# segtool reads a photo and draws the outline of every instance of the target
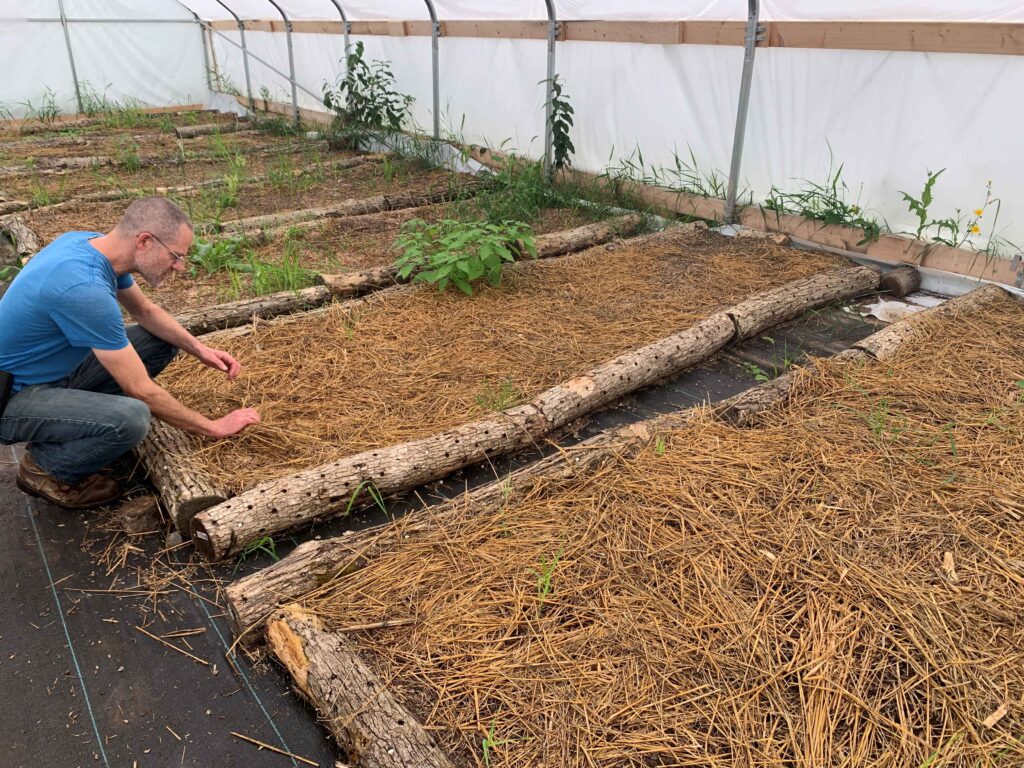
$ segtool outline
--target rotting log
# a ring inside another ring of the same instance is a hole
[[[175,126],[174,131],[175,137],[181,139],[186,139],[209,135],[219,134],[234,133],[249,129],[248,125],[237,121],[232,123],[213,123],[190,126]]]
[[[349,760],[363,768],[453,768],[453,764],[440,750],[412,713],[399,702],[377,676],[361,659],[341,633],[325,630],[316,619],[292,606],[276,615],[269,625],[267,634],[269,647],[291,675],[297,689],[316,709],[324,724],[348,755]]]
[[[349,199],[334,205],[273,214],[267,214],[223,222],[221,231],[227,233],[240,233],[325,218],[335,218],[422,206],[468,197],[490,184],[486,179],[469,181],[453,188],[444,187],[427,192],[402,193]]]
[[[605,431],[511,473],[508,477],[485,485],[450,500],[430,507],[428,512],[413,512],[398,525],[390,523],[328,539],[306,541],[283,559],[225,587],[229,619],[236,638],[257,639],[254,633],[279,606],[296,600],[340,576],[360,569],[379,552],[395,545],[398,541],[430,530],[443,523],[444,519],[469,504],[482,515],[532,491],[542,482],[555,482],[581,476],[613,455],[627,455],[641,445],[648,444],[659,433],[683,427],[705,408],[690,408]],[[830,359],[847,363],[869,362],[877,358],[860,348],[879,349],[885,361],[916,336],[902,330],[927,318],[941,318],[978,311],[1007,293],[990,285],[898,321],[864,339]],[[773,380],[754,386],[713,407],[714,416],[742,428],[754,424],[757,416],[788,401],[797,372],[789,372]]]
[[[899,299],[919,289],[921,284],[921,277],[919,271],[911,265],[901,265],[883,275],[880,285],[880,291],[887,293]]]
[[[17,255],[24,261],[40,250],[41,245],[38,237],[21,216],[11,216],[0,220],[0,232],[8,236],[14,244]]]
[[[213,331],[241,326],[251,322],[254,317],[264,319],[318,307],[331,301],[332,297],[331,292],[325,287],[319,285],[296,291],[285,291],[223,304],[175,315],[175,319],[193,335],[208,333]]]
[[[739,335],[743,338],[810,309],[877,289],[878,273],[863,266],[829,272],[794,281],[737,305],[737,318],[728,310],[716,313],[685,330],[623,354],[574,379],[547,389],[527,404],[422,439],[357,454],[283,478],[261,484],[194,517],[191,530],[197,549],[211,561],[235,554],[254,539],[340,514],[356,489],[371,482],[382,495],[398,493],[430,482],[488,457],[525,450],[552,431],[635,390],[677,373],[715,353]],[[781,310],[784,301],[789,301],[789,312]]]
[[[216,486],[207,479],[184,470],[187,457],[195,451],[193,438],[185,432],[155,419],[145,439],[135,450],[145,466],[151,480],[158,491],[165,508],[172,521],[179,530],[187,530],[192,517],[201,510],[222,502],[230,496],[229,492]]]
[[[85,156],[83,157],[40,158],[31,166],[21,165],[0,168],[0,177],[10,177],[30,175],[47,175],[60,174],[69,170],[77,170],[114,165],[113,159],[107,156]]]

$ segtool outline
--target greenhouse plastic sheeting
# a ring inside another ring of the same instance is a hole
[[[745,199],[763,202],[774,187],[790,191],[811,182],[822,183],[841,166],[848,199],[902,232],[917,228],[900,193],[919,194],[928,173],[946,168],[935,187],[931,216],[941,218],[982,206],[988,181],[1002,202],[999,229],[1008,240],[1024,244],[1024,153],[1015,151],[1017,126],[1021,124],[1020,87],[1024,80],[1024,56],[763,48],[757,51],[741,178]],[[557,69],[575,110],[575,166],[592,172],[643,159],[647,176],[677,168],[677,162],[693,167],[707,189],[719,190],[730,164],[743,53],[740,46],[658,45],[561,41],[557,46]],[[452,38],[439,40],[441,124],[467,141],[542,155],[546,41]],[[112,95],[133,94],[152,104],[213,99],[205,90],[199,32],[195,24],[111,25],[71,25],[81,78],[111,87]],[[810,3],[794,0],[761,2],[761,20],[832,20],[1024,22],[1024,3],[988,0],[967,4],[945,0]],[[9,64],[0,102],[12,103],[38,97],[44,84],[56,90],[61,106],[74,106],[60,24],[0,22],[3,64],[34,58],[35,70]],[[746,0],[554,0],[559,19],[634,19],[745,20]],[[414,96],[413,118],[420,127],[432,126],[431,42],[428,37],[352,36],[365,43],[367,60],[390,60],[399,90]],[[342,35],[298,33],[293,35],[299,106],[319,109],[322,88],[342,71]],[[435,0],[440,19],[545,19],[544,0]],[[343,0],[348,20],[428,19],[423,0]],[[147,15],[190,17],[186,7],[205,19],[233,19],[214,0],[159,1],[145,4]],[[245,35],[251,52],[284,73],[289,71],[285,34],[251,31]],[[219,72],[240,92],[245,88],[241,53],[215,34],[213,49]],[[290,83],[254,59],[249,60],[255,96],[264,87],[275,101],[290,102]],[[278,0],[290,18],[340,20],[331,0]],[[140,7],[125,0],[65,0],[68,17],[93,17]],[[245,19],[280,19],[280,15],[267,0],[225,0]],[[55,1],[3,3],[4,8],[40,16],[55,12]],[[992,227],[992,209],[982,222],[982,243]],[[118,47],[129,52],[116,62],[104,52]],[[221,33],[237,43],[238,33]]]

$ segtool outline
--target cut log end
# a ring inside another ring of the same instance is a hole
[[[190,532],[192,522],[196,515],[227,500],[228,496],[219,494],[209,494],[190,498],[176,505],[172,512],[172,518],[178,530],[184,534]]]
[[[888,293],[896,298],[901,298],[920,289],[921,277],[919,271],[911,265],[902,265],[890,271],[883,276],[880,283],[880,291]]]

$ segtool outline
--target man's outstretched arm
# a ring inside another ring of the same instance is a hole
[[[259,414],[255,409],[247,408],[237,409],[218,419],[210,419],[184,405],[150,378],[142,361],[133,347],[129,345],[119,350],[92,350],[97,359],[116,381],[124,393],[145,403],[156,417],[169,424],[192,433],[218,438],[228,437],[259,421]]]
[[[225,372],[230,380],[235,380],[242,366],[227,352],[210,348],[190,333],[171,315],[148,298],[136,284],[118,291],[118,300],[140,326],[158,338],[195,357],[209,367]]]

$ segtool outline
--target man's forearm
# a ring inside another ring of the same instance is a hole
[[[150,409],[153,415],[171,426],[196,434],[207,436],[215,436],[214,422],[210,419],[184,405],[173,396],[157,384],[153,383],[140,391],[130,395],[144,402]]]
[[[195,354],[201,343],[179,323],[173,316],[157,305],[151,303],[146,312],[134,318],[142,328],[164,341],[190,354]]]

